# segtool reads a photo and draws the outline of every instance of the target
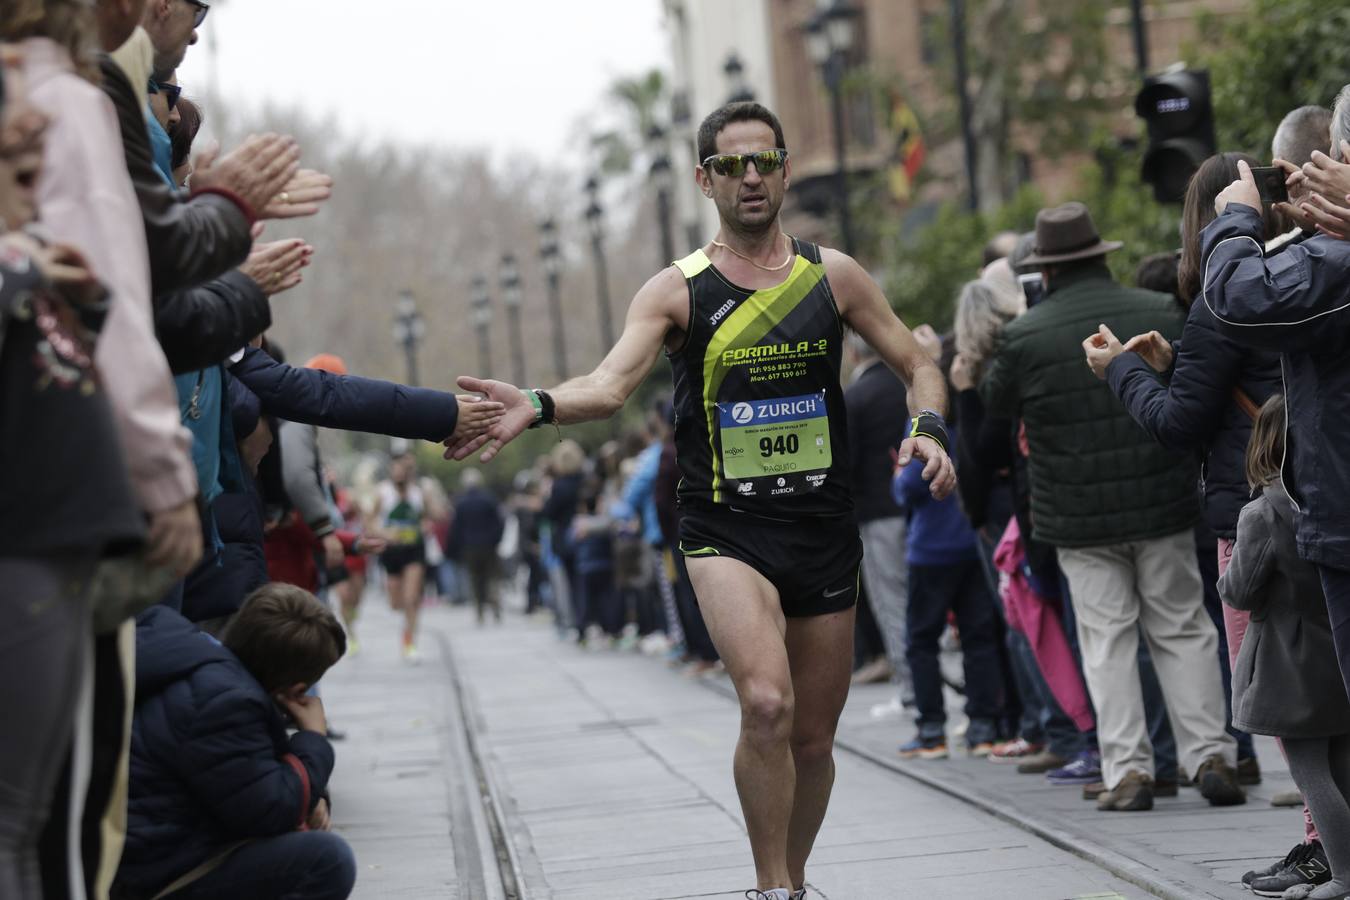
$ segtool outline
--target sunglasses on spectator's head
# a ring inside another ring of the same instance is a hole
[[[167,101],[168,109],[173,110],[182,92],[182,87],[178,85],[168,84],[152,79],[150,83],[150,91],[153,93],[161,93],[165,94]]]
[[[703,161],[702,166],[711,168],[716,174],[728,177],[740,177],[744,175],[749,164],[753,162],[757,171],[761,176],[769,174],[783,167],[788,157],[788,152],[784,149],[771,149],[749,154],[722,154],[710,156]]]
[[[201,27],[210,9],[209,3],[199,0],[184,0],[188,3],[196,8],[194,23],[194,28]]]

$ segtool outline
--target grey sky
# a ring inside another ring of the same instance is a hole
[[[211,37],[219,50],[215,65],[225,99],[233,106],[256,105],[267,99],[301,103],[319,115],[335,112],[345,132],[374,138],[489,150],[497,161],[519,152],[575,163],[578,157],[576,122],[601,106],[604,90],[615,77],[667,66],[668,49],[661,27],[661,0],[498,0],[487,2],[438,0],[217,0],[179,75],[187,94],[203,93],[211,78]]]

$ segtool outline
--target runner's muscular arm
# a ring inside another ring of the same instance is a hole
[[[623,333],[616,344],[593,372],[570,380],[548,392],[554,401],[557,424],[572,424],[610,417],[616,413],[655,365],[667,336],[672,328],[685,328],[687,324],[682,321],[688,310],[688,290],[681,272],[672,265],[655,275],[635,296],[628,312]],[[502,420],[485,434],[470,441],[447,442],[446,457],[461,460],[483,447],[480,460],[486,464],[504,445],[528,428],[535,418],[534,406],[518,387],[502,382],[466,377],[456,380],[461,389],[485,395],[504,404],[506,408]]]
[[[837,251],[822,248],[822,257],[840,314],[901,378],[908,388],[907,401],[912,415],[926,409],[945,414],[947,409],[946,381],[940,369],[920,347],[907,327],[894,313],[878,285],[854,259]],[[897,467],[904,467],[914,455],[925,461],[924,475],[935,498],[944,499],[956,485],[955,472],[947,453],[934,441],[926,437],[906,438],[899,449]]]

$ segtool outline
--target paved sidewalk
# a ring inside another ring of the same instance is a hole
[[[333,725],[347,731],[333,785],[335,820],[356,851],[361,868],[356,898],[504,898],[458,704],[462,689],[489,790],[498,806],[524,899],[667,900],[700,897],[739,898],[754,879],[729,766],[738,720],[725,678],[689,679],[657,659],[612,651],[589,652],[559,641],[547,624],[510,615],[505,626],[479,629],[466,610],[435,608],[425,617],[422,666],[408,668],[397,659],[397,622],[381,602],[368,602],[361,622],[362,654],[339,665],[324,683]],[[886,687],[856,688],[844,717],[836,794],[808,874],[817,896],[833,900],[892,900],[898,898],[1065,900],[1072,898],[1249,898],[1233,884],[1250,863],[1282,855],[1298,837],[1298,812],[1269,808],[1268,794],[1290,784],[1283,773],[1269,778],[1246,808],[1214,811],[1190,791],[1147,814],[1099,814],[1076,793],[977,759],[913,764],[894,757],[894,746],[912,730],[905,721],[872,718],[870,708],[888,697]],[[1262,763],[1279,769],[1278,753],[1265,752]]]
[[[1088,853],[1102,851],[1115,862],[1151,880],[1173,886],[1178,896],[1251,898],[1239,883],[1242,873],[1281,858],[1303,835],[1302,809],[1272,808],[1268,801],[1274,793],[1295,788],[1274,740],[1257,738],[1257,751],[1263,770],[1263,784],[1248,788],[1249,800],[1243,807],[1213,808],[1194,790],[1183,788],[1176,799],[1157,799],[1154,810],[1146,813],[1102,813],[1081,798],[1080,786],[1052,786],[1041,776],[1018,775],[1013,767],[961,756],[953,740],[954,757],[944,761],[900,760],[895,751],[915,731],[907,719],[874,717],[870,710],[892,698],[888,686],[854,687],[840,728],[841,741],[889,766],[998,813],[1012,813],[1021,823],[1055,839],[1061,839]],[[949,697],[948,710],[959,710]]]

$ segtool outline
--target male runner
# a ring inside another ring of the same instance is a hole
[[[833,738],[849,686],[861,545],[853,515],[840,366],[845,327],[855,329],[906,382],[913,422],[899,451],[899,465],[919,457],[934,496],[945,497],[956,485],[940,413],[945,404],[944,378],[892,311],[879,288],[851,257],[788,237],[780,228],[779,213],[791,176],[781,125],[770,111],[755,103],[732,103],[712,113],[699,127],[697,185],[717,206],[722,224],[716,240],[655,276],[635,295],[621,339],[595,371],[547,392],[465,377],[458,384],[506,404],[503,421],[477,440],[448,442],[447,456],[462,459],[481,447],[484,462],[529,426],[603,419],[616,413],[653,366],[663,345],[674,370],[677,450],[681,471],[681,548],[704,617],[740,699],[742,719],[733,767],[759,881],[753,900],[792,900],[805,896],[805,864],[827,807],[834,775]]]

